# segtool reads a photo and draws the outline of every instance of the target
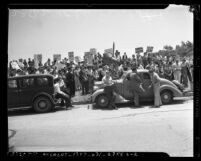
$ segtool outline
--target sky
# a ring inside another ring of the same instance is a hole
[[[135,53],[135,47],[143,47],[145,51],[147,46],[154,46],[153,52],[163,49],[163,45],[170,45],[174,47],[184,41],[189,41],[193,42],[193,13],[188,11],[188,6],[178,5],[171,5],[165,9],[155,9],[149,10],[143,9],[101,9],[97,10],[93,9],[67,9],[63,10],[59,9],[9,9],[8,52],[8,61],[13,60],[33,58],[34,54],[43,54],[43,64],[48,58],[53,59],[53,54],[61,54],[62,58],[68,57],[68,52],[74,51],[75,56],[82,56],[92,48],[96,48],[98,52],[103,53],[105,49],[112,48],[113,42],[115,42],[115,49],[120,51],[122,55],[125,51],[129,57],[130,56]]]

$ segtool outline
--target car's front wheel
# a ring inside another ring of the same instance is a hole
[[[34,109],[37,113],[41,113],[50,112],[52,108],[52,103],[48,97],[42,96],[38,96],[40,97],[37,97],[34,101],[33,105]]]
[[[173,95],[171,91],[167,90],[165,90],[161,92],[161,100],[163,104],[167,104],[171,103],[173,99]]]
[[[107,94],[99,94],[101,95],[97,96],[96,101],[96,105],[101,108],[105,108],[108,107],[109,103],[109,100],[107,96],[105,95]]]

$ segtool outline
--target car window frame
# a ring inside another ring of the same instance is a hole
[[[50,87],[50,81],[49,77],[43,76],[41,77],[37,77],[35,78],[35,82],[37,87]],[[36,79],[41,79],[42,78],[46,78],[48,82],[46,85],[39,85],[38,80]]]
[[[145,72],[143,72],[142,75],[142,79],[144,80],[151,80],[150,74]],[[144,74],[148,75],[150,77],[147,79],[148,78],[144,78]]]
[[[19,84],[21,89],[27,89],[35,87],[35,78],[33,77],[24,77],[19,79]],[[33,79],[33,85],[32,86],[24,87],[23,86],[23,80],[26,79]]]

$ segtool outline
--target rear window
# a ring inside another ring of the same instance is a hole
[[[23,78],[21,81],[21,87],[23,88],[27,88],[35,86],[34,85],[34,78]]]
[[[8,80],[8,88],[12,88],[10,89],[14,88],[17,88],[17,80]]]
[[[48,78],[42,77],[44,78],[40,77],[42,78],[37,78],[36,81],[38,86],[48,86],[49,84]]]
[[[147,73],[143,73],[143,79],[150,79],[150,75]]]

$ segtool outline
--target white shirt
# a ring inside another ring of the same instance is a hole
[[[61,93],[60,87],[59,83],[55,83],[57,84],[54,84],[54,92],[57,93]]]
[[[102,79],[102,82],[106,85],[112,85],[113,83],[111,75],[108,79],[105,75]]]

